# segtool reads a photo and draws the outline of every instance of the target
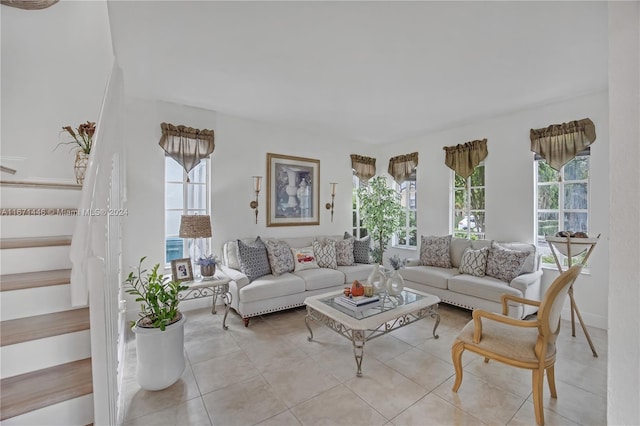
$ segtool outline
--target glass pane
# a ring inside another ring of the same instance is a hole
[[[471,209],[474,210],[476,209],[483,210],[485,209],[485,192],[484,187],[480,189],[471,189]]]
[[[537,232],[538,236],[554,236],[559,230],[559,217],[557,212],[538,212],[538,228]]]
[[[183,182],[183,173],[184,169],[172,158],[167,156],[165,158],[165,180],[171,182]]]
[[[484,176],[485,166],[483,165],[478,165],[474,170],[474,171],[470,178],[471,180],[471,186],[474,187],[480,186],[484,186],[485,182]]]
[[[184,240],[180,238],[174,237],[169,237],[166,239],[165,250],[165,262],[168,263],[175,259],[179,259],[185,257],[183,252],[184,248]]]
[[[454,191],[454,208],[456,211],[459,210],[461,211],[465,209],[466,204],[465,199],[465,191],[461,189]]]
[[[183,209],[183,183],[166,183],[166,198],[165,200],[167,209]]]
[[[472,211],[471,213],[470,220],[471,230],[479,232],[485,232],[485,226],[484,228],[485,220],[485,211]]]
[[[464,188],[466,184],[466,180],[460,176],[456,174],[455,173],[455,177],[454,184],[455,188]]]
[[[187,209],[206,209],[206,186],[203,184],[195,184],[191,183],[187,185],[188,197],[187,195],[188,200]]]
[[[574,232],[583,232],[588,233],[588,223],[587,225],[588,218],[588,214],[580,212],[564,212],[564,230]]]
[[[558,182],[558,172],[552,168],[543,160],[537,161],[538,165],[538,182],[542,183],[543,182]]]
[[[547,185],[542,185],[538,186],[538,209],[542,209],[547,210],[551,209],[554,210],[559,208],[559,184],[549,184]]]
[[[415,247],[417,247],[417,229],[410,229],[409,232],[409,245]]]
[[[405,232],[404,232],[401,231],[396,234],[396,240],[398,243],[398,245],[406,245],[407,243],[406,236]]]
[[[589,156],[582,156],[575,158],[564,166],[564,177],[565,181],[578,180],[585,180],[588,178],[589,166]]]
[[[206,183],[208,162],[207,160],[202,160],[196,167],[189,172],[189,178],[190,182],[195,183]]]
[[[180,223],[182,211],[166,211],[166,225],[165,234],[168,236],[178,236],[180,227]]]
[[[359,238],[363,238],[367,236],[368,234],[368,232],[366,228],[360,228],[360,234]]]
[[[417,212],[415,211],[410,211],[409,213],[408,211],[409,221],[409,226],[412,227],[416,227],[417,225]]]
[[[353,211],[352,214],[352,225],[353,227],[357,227],[357,215],[356,211]]]
[[[565,184],[565,209],[588,209],[587,184],[585,183],[574,183],[572,184]]]

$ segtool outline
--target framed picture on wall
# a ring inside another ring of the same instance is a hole
[[[319,196],[320,174],[320,160],[267,153],[267,227],[315,225],[319,225]]]
[[[182,282],[185,281],[193,281],[193,273],[192,266],[190,258],[184,258],[182,259],[176,259],[171,261],[172,276],[174,281]]]

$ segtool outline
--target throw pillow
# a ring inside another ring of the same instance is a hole
[[[336,246],[335,240],[328,239],[324,239],[322,242],[317,240],[312,243],[313,250],[319,267],[326,268],[337,269]]]
[[[271,273],[266,246],[258,236],[253,243],[245,243],[238,239],[238,252],[241,270],[248,278],[250,282],[260,277]]]
[[[267,240],[265,243],[271,268],[273,275],[277,276],[287,272],[290,272],[294,270],[294,262],[291,249],[286,242],[275,240]]]
[[[293,254],[294,262],[295,266],[294,271],[299,271],[308,269],[319,268],[313,249],[313,247],[307,247],[303,248],[292,248],[291,250]]]
[[[444,237],[428,236],[427,237],[421,236],[420,259],[420,264],[426,266],[434,266],[446,268],[452,268],[450,253],[450,245],[452,236],[449,235]]]
[[[474,250],[470,248],[465,249],[462,256],[459,271],[462,274],[467,274],[475,276],[482,277],[485,275],[487,260],[490,248],[486,247],[478,250]]]
[[[354,238],[354,259],[355,263],[368,264],[370,263],[370,236],[367,236],[361,239],[357,239],[353,236],[346,232],[344,233],[344,239]]]
[[[336,250],[336,258],[338,266],[350,266],[355,263],[354,254],[354,240],[356,240],[352,237],[347,239],[337,241],[335,246]]]
[[[527,273],[531,273],[537,271],[537,253],[536,246],[532,244],[526,243],[520,243],[514,242],[512,243],[496,243],[501,247],[507,249],[527,252],[528,256],[525,261],[519,274]]]
[[[516,277],[518,276],[526,259],[529,255],[528,252],[506,249],[494,243],[489,251],[487,260],[486,275],[496,278],[509,283]]]

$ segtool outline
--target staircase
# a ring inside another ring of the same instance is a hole
[[[93,423],[93,391],[89,307],[71,307],[69,250],[82,188],[78,185],[23,182],[0,182],[0,361],[0,418],[3,426],[18,425],[85,425]]]

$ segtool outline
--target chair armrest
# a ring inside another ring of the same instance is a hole
[[[474,323],[474,330],[473,343],[479,343],[482,336],[482,322],[481,318],[485,318],[506,324],[521,327],[526,327],[530,328],[539,326],[539,321],[528,321],[516,319],[507,316],[486,311],[478,309],[473,311],[472,315]]]
[[[228,276],[231,280],[235,281],[238,289],[239,290],[250,283],[248,277],[240,271],[223,265],[219,265],[219,267],[224,274]]]
[[[543,270],[537,270],[537,271],[520,275],[514,278],[509,284],[510,287],[520,290],[524,295],[528,287],[535,284],[535,283],[539,283],[543,274]]]
[[[508,315],[508,302],[509,300],[525,304],[539,307],[541,303],[537,301],[516,296],[508,294],[502,294],[501,298],[502,308],[502,315]]]
[[[419,266],[420,264],[420,259],[418,258],[408,258],[406,262],[405,266]]]

